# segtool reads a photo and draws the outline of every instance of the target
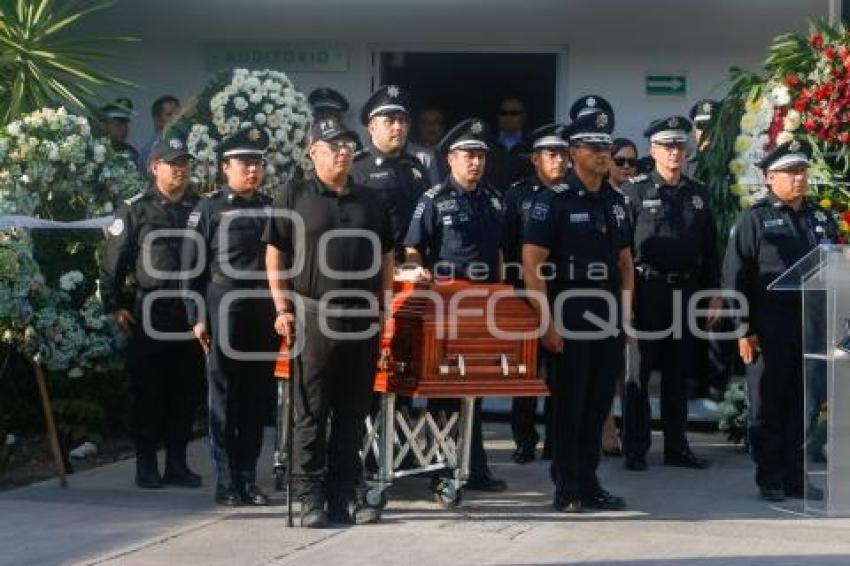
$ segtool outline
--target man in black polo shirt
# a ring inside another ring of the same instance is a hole
[[[326,526],[328,522],[357,524],[377,522],[379,511],[359,504],[354,491],[362,476],[358,451],[364,435],[365,418],[370,405],[379,344],[378,319],[383,317],[384,291],[392,289],[394,244],[391,218],[378,193],[352,182],[349,176],[355,145],[355,134],[331,119],[316,122],[311,131],[309,153],[316,172],[284,186],[275,202],[277,213],[264,236],[267,246],[266,265],[277,312],[275,330],[291,344],[295,342],[293,462],[292,470],[301,503],[301,525],[314,528]],[[288,217],[279,214],[287,210]]]

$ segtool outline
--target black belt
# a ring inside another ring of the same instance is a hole
[[[235,279],[219,274],[213,274],[211,277],[211,283],[223,287],[233,289],[247,289],[268,288],[268,281],[264,279]]]
[[[659,281],[664,282],[670,285],[675,285],[691,281],[694,275],[690,272],[685,272],[663,271],[657,270],[646,264],[636,265],[635,270],[640,278],[647,281]]]

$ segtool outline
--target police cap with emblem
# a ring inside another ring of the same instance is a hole
[[[314,111],[325,110],[329,110],[341,112],[346,112],[349,108],[349,103],[341,93],[329,88],[324,87],[313,90],[308,96],[308,102]]]
[[[396,113],[400,113],[409,114],[409,100],[407,94],[399,87],[395,85],[387,85],[380,88],[370,96],[364,105],[361,112],[361,121],[364,125],[368,124],[369,120],[374,117],[380,115]]]
[[[264,157],[265,151],[269,143],[269,136],[265,131],[255,127],[250,127],[238,131],[222,140],[218,148],[221,159],[225,159],[233,157],[252,159],[260,159]]]
[[[802,166],[808,166],[812,151],[810,144],[804,140],[793,139],[779,145],[763,157],[760,161],[755,165],[767,172],[772,171],[779,171]]]
[[[153,146],[149,155],[149,162],[152,163],[159,160],[171,162],[181,158],[190,158],[192,157],[187,148],[184,140],[179,137],[166,135],[158,140]]]
[[[553,123],[542,126],[534,130],[530,135],[532,146],[532,150],[553,149],[565,149],[569,146],[564,134],[566,127],[562,124]]]
[[[614,114],[613,108],[607,100],[600,96],[591,94],[592,95],[585,95],[576,100],[572,105],[569,113],[570,119],[574,121],[583,116],[600,112],[605,112],[613,118]]]
[[[687,118],[680,116],[672,116],[655,120],[648,126],[644,132],[644,136],[648,138],[650,143],[667,144],[686,143],[693,126]]]
[[[129,99],[123,98],[119,98],[113,102],[101,107],[99,111],[101,119],[105,121],[108,120],[116,121],[126,123],[130,122],[132,113],[132,103]]]
[[[606,112],[594,112],[579,117],[575,120],[567,127],[566,132],[570,145],[576,144],[597,145],[611,145],[613,140],[611,134],[614,127],[614,120],[612,116]]]
[[[720,103],[718,101],[710,99],[703,99],[694,104],[691,109],[689,115],[690,119],[695,125],[700,126],[704,125],[709,122],[719,107]]]
[[[455,150],[480,150],[489,151],[487,128],[482,120],[478,118],[469,118],[458,123],[450,130],[445,135],[440,141],[437,146],[439,153],[445,154]]]
[[[356,133],[350,130],[339,121],[333,118],[328,118],[315,121],[311,127],[309,137],[311,143],[318,141],[330,142],[341,138],[345,138],[355,142],[359,139]]]

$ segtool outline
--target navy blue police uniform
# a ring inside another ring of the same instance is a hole
[[[189,321],[193,325],[203,321],[209,326],[211,349],[207,357],[210,445],[217,476],[216,500],[221,504],[232,505],[240,502],[261,505],[266,503],[266,498],[256,487],[256,464],[261,451],[264,424],[268,420],[274,388],[273,370],[280,340],[274,331],[275,308],[269,292],[265,271],[265,244],[261,241],[271,210],[272,198],[258,191],[241,195],[226,185],[202,200],[188,218],[187,227],[198,236],[187,239],[183,246],[182,269],[199,273],[183,281],[184,288],[196,294],[198,301],[188,296],[186,303]],[[268,144],[268,134],[254,128],[240,131],[223,140],[219,148],[222,160],[233,158],[261,159]],[[200,300],[205,301],[205,309],[200,308]]]
[[[661,338],[638,339],[640,362],[639,381],[627,383],[624,428],[624,445],[627,469],[646,470],[645,456],[650,446],[650,410],[648,384],[652,370],[660,367],[662,376],[661,411],[664,433],[664,456],[666,464],[703,469],[708,463],[692,453],[686,438],[687,409],[686,380],[693,370],[692,355],[694,339],[684,317],[679,317],[682,328],[671,329],[677,309],[673,302],[681,300],[681,313],[686,308],[692,295],[700,289],[716,289],[719,282],[719,263],[716,245],[717,229],[704,185],[682,175],[675,185],[668,185],[655,170],[622,188],[627,202],[628,223],[633,232],[635,275],[635,326],[639,331],[667,333]],[[685,117],[671,117],[654,121],[644,133],[652,143],[686,143],[691,126]]]
[[[805,199],[797,209],[783,202],[771,191],[766,196],[742,213],[732,229],[723,265],[723,287],[743,294],[748,302],[749,316],[738,321],[747,327],[741,329],[746,336],[756,335],[760,349],[753,363],[747,366],[750,404],[748,438],[756,470],[756,481],[763,497],[770,500],[803,496],[805,487],[803,465],[804,419],[818,416],[804,416],[803,388],[802,292],[768,290],[767,286],[818,245],[836,243],[838,231],[833,215]],[[763,158],[759,165],[768,172],[809,165],[810,149],[806,142],[793,140],[779,146]],[[810,299],[819,300],[815,293]]]
[[[473,191],[460,188],[450,173],[445,180],[427,191],[416,206],[404,243],[406,247],[414,248],[421,254],[425,267],[431,270],[434,277],[460,278],[480,282],[496,282],[500,280],[499,263],[503,210],[499,195],[483,181]],[[470,478],[466,485],[468,489],[502,490],[506,487],[503,481],[492,478],[483,444],[480,399],[475,405],[470,464]],[[487,150],[486,131],[482,121],[472,118],[463,121],[450,130],[439,144],[440,153],[444,154],[457,149]],[[432,410],[458,410],[459,402],[434,401],[429,404]]]
[[[192,424],[203,393],[203,358],[200,346],[193,338],[179,294],[179,284],[176,278],[163,277],[162,273],[177,273],[180,269],[181,238],[161,231],[185,229],[187,219],[200,198],[188,188],[178,200],[172,200],[152,184],[146,191],[128,200],[117,209],[114,220],[107,230],[100,284],[101,297],[106,311],[129,310],[137,322],[130,339],[127,363],[132,399],[131,419],[137,458],[137,484],[141,487],[160,487],[163,483],[199,487],[201,478],[189,470],[186,463],[186,446],[191,437]],[[183,140],[172,136],[158,142],[152,149],[151,160],[172,161],[191,158]],[[156,451],[163,442],[166,448],[165,474],[159,477]],[[124,290],[128,274],[136,280],[136,292],[130,295]],[[154,299],[146,310],[144,306],[149,294],[163,291],[173,294]],[[165,336],[154,333],[188,333],[189,339],[169,339]]]
[[[596,508],[622,508],[626,502],[602,489],[596,473],[600,457],[602,428],[610,410],[617,377],[623,372],[624,344],[619,308],[622,279],[619,267],[619,255],[630,246],[624,198],[605,181],[597,191],[588,190],[576,173],[569,173],[563,183],[541,193],[532,205],[525,229],[524,243],[546,248],[551,252],[546,261],[553,265],[554,275],[547,288],[553,308],[553,319],[562,321],[561,331],[596,334],[592,339],[565,336],[563,353],[551,355],[555,362],[555,371],[549,382],[552,399],[552,460],[550,472],[555,486],[555,508],[577,512],[581,505]],[[606,112],[584,114],[569,126],[570,144],[581,143],[610,146],[613,122]],[[585,318],[585,313],[591,313],[606,321],[608,328],[600,335],[600,327]],[[616,307],[611,309],[611,296]]]

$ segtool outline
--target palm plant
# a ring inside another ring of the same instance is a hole
[[[112,0],[93,2],[89,0],[0,0],[0,123],[7,123],[21,115],[42,107],[61,104],[84,111],[89,111],[98,97],[97,90],[105,86],[135,86],[125,80],[93,70],[91,64],[114,56],[103,47],[115,42],[134,41],[131,37],[113,36],[85,37],[74,33],[74,27],[91,14],[109,8],[116,3]]]

